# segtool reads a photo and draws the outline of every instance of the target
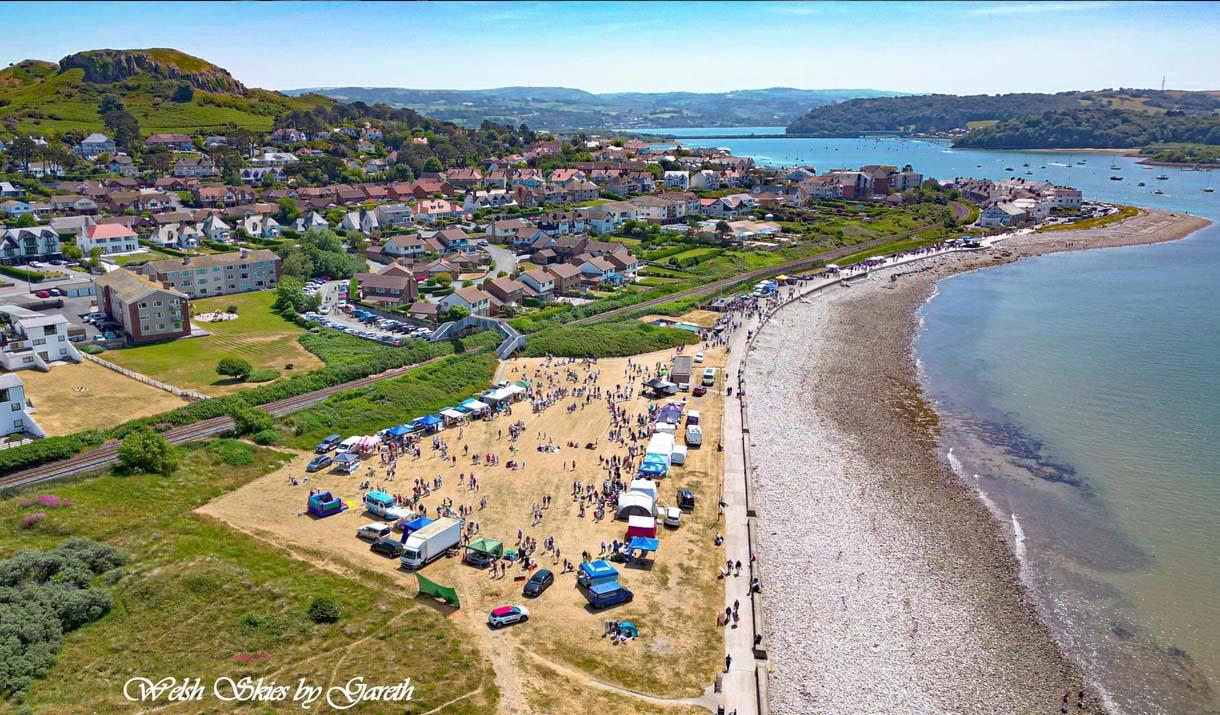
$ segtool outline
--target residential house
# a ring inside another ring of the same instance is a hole
[[[150,135],[145,141],[145,146],[150,149],[159,148],[164,148],[179,151],[191,151],[193,148],[193,140],[188,136],[177,134],[165,134],[163,133]]]
[[[684,218],[687,212],[687,202],[683,200],[673,200],[654,196],[648,195],[634,198],[629,201],[636,209],[637,220],[664,225],[677,222]]]
[[[639,265],[639,260],[633,255],[628,252],[618,252],[608,254],[604,256],[605,260],[613,266],[615,272],[630,280],[634,280],[638,273]]]
[[[414,301],[418,296],[418,285],[413,276],[394,271],[379,274],[375,273],[360,273],[355,276],[359,285],[361,298],[364,302],[384,306],[395,307]]]
[[[600,257],[590,257],[580,263],[577,267],[580,272],[583,281],[591,283],[600,283],[612,280],[618,275],[613,264],[608,259]]]
[[[183,292],[163,286],[140,274],[120,268],[94,279],[98,307],[107,317],[121,325],[128,344],[133,345],[186,337],[191,333],[189,297]]]
[[[404,203],[397,203],[377,206],[375,212],[378,225],[385,230],[392,227],[403,228],[410,226],[413,222],[414,213],[409,205]]]
[[[238,223],[238,227],[251,237],[267,239],[276,239],[282,234],[282,227],[271,215],[261,214],[254,214],[245,217]]]
[[[422,281],[444,274],[449,275],[451,279],[457,280],[461,273],[461,269],[457,264],[445,259],[437,259],[423,266],[416,274],[417,280]]]
[[[477,168],[455,168],[446,172],[445,176],[448,183],[457,188],[468,189],[478,185],[482,182],[483,178],[481,171]]]
[[[54,217],[50,220],[49,228],[57,234],[74,234],[79,232],[89,225],[97,222],[92,216],[84,215],[76,215],[72,216]],[[0,237],[4,232],[0,230]]]
[[[421,232],[421,236],[428,238],[433,238],[437,240],[443,248],[443,252],[447,253],[463,251],[471,247],[470,238],[462,228],[450,227],[435,232],[430,235]]]
[[[552,236],[562,236],[585,233],[585,220],[583,215],[575,210],[567,212],[552,212],[541,214],[533,219],[537,226],[542,232]]]
[[[561,263],[547,266],[543,269],[552,276],[556,295],[563,295],[578,291],[580,287],[582,272],[578,267],[570,264]]]
[[[842,198],[849,200],[865,200],[873,196],[873,178],[870,174],[859,171],[833,170],[826,175],[838,183],[842,190]]]
[[[479,209],[497,209],[517,205],[514,195],[503,189],[469,191],[465,194],[462,208],[469,213]]]
[[[52,363],[59,361],[80,362],[82,358],[68,336],[69,323],[66,317],[59,313],[45,314],[14,305],[0,306],[0,320],[4,321],[0,336],[3,346],[0,352],[0,366],[11,371],[30,368],[46,371],[50,370]]]
[[[0,181],[0,197],[19,197],[24,196],[25,192],[24,190],[7,181]]]
[[[686,171],[665,171],[663,175],[663,181],[666,187],[684,191],[691,187],[690,172]]]
[[[500,277],[483,282],[483,289],[506,306],[519,306],[524,298],[526,286],[523,282],[506,277]]]
[[[0,420],[0,437],[6,437],[13,434],[29,434],[35,437],[45,437],[45,433],[31,414],[32,410],[27,404],[22,380],[16,374],[2,374],[0,378],[0,414],[4,415]]]
[[[114,154],[116,146],[114,141],[102,133],[93,133],[84,139],[76,149],[78,155],[87,159],[91,159],[101,154],[106,153]]]
[[[232,228],[218,216],[214,214],[209,214],[202,223],[201,228],[201,232],[208,240],[216,242],[227,243],[231,241],[232,237]]]
[[[173,248],[179,250],[193,250],[197,248],[202,234],[192,223],[171,223],[158,226],[151,239],[160,246]]]
[[[415,210],[417,220],[430,223],[443,219],[462,219],[464,214],[461,206],[439,198],[438,200],[422,200],[417,203]]]
[[[455,306],[459,306],[467,309],[472,316],[489,316],[491,307],[491,295],[475,287],[466,287],[457,290],[442,298],[439,302],[439,306],[446,311]]]
[[[34,208],[32,204],[26,201],[12,200],[0,203],[0,213],[3,213],[5,217],[12,219],[25,215],[34,213]]]
[[[988,207],[981,212],[978,221],[978,225],[985,228],[989,228],[1016,225],[1026,218],[1026,212],[1011,203],[999,202]]]
[[[63,258],[59,235],[56,231],[46,225],[27,228],[0,229],[0,262],[4,265],[23,265],[33,261],[59,260]]]
[[[392,259],[403,258],[409,258],[413,259],[422,256],[426,251],[424,242],[416,235],[396,235],[384,240],[381,245],[384,255]]]
[[[799,183],[805,180],[816,176],[816,170],[812,167],[796,167],[783,174],[782,178],[786,181],[794,183]]]
[[[266,150],[260,155],[250,159],[250,164],[255,167],[281,167],[298,164],[300,159],[292,153],[273,150]]]
[[[1082,194],[1080,190],[1069,187],[1056,186],[1049,192],[1050,200],[1055,208],[1075,209],[1079,209],[1082,203]]]
[[[78,215],[92,215],[97,213],[98,209],[97,203],[89,197],[76,195],[68,195],[64,196],[53,196],[47,201],[55,212],[70,213]]]
[[[29,162],[27,169],[27,173],[36,178],[55,177],[62,177],[65,173],[63,167],[59,164],[55,162]]]
[[[271,289],[277,286],[281,268],[281,258],[270,250],[264,249],[253,250],[241,249],[241,251],[201,256],[188,256],[181,259],[154,261],[145,264],[140,271],[145,276],[157,280],[168,288],[179,290],[193,298]]]
[[[217,175],[217,168],[213,160],[207,155],[184,156],[177,160],[173,167],[173,176],[180,178],[205,178]]]
[[[520,218],[513,218],[494,221],[490,224],[488,232],[492,241],[498,243],[504,243],[509,242],[519,231],[533,226],[527,221]]]
[[[340,225],[340,229],[344,231],[357,231],[367,236],[379,232],[381,228],[376,212],[361,208],[357,210],[351,211],[346,213]]]
[[[245,187],[227,186],[201,186],[193,188],[192,195],[194,200],[199,206],[218,207],[228,207],[253,202],[256,197],[253,191]]]
[[[130,156],[126,154],[113,154],[109,162],[106,166],[107,170],[125,177],[135,177],[139,172]]]
[[[280,167],[272,166],[263,166],[261,167],[244,167],[240,169],[239,175],[242,182],[249,184],[262,184],[266,179],[269,174],[274,181],[280,182],[285,179],[285,175]]]
[[[842,186],[835,178],[828,176],[810,177],[798,184],[795,200],[801,205],[815,200],[831,200],[843,198]]]
[[[93,249],[99,249],[103,255],[135,252],[139,250],[138,235],[130,228],[121,224],[95,224],[86,227],[78,235],[76,244],[86,256],[90,255]]]
[[[306,214],[297,218],[293,224],[293,230],[299,233],[304,233],[310,230],[319,229],[329,229],[330,225],[325,218],[315,210],[311,210]]]
[[[556,289],[555,279],[553,275],[544,269],[539,268],[522,273],[519,280],[533,291],[539,299],[546,300],[554,296]]]
[[[425,301],[417,301],[411,305],[406,314],[411,318],[423,322],[436,323],[439,315],[439,305]]]

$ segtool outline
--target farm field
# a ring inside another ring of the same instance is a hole
[[[394,685],[409,675],[415,687],[412,712],[426,712],[443,706],[445,714],[476,715],[494,710],[497,697],[491,673],[476,644],[433,609],[404,595],[388,577],[337,566],[332,560],[288,542],[270,545],[191,513],[199,505],[277,468],[287,455],[228,440],[187,450],[182,468],[172,476],[108,475],[41,487],[0,500],[0,553],[7,557],[24,548],[49,548],[74,537],[91,538],[119,549],[129,559],[116,580],[105,583],[116,604],[100,621],[68,633],[53,670],[33,683],[24,701],[33,711],[78,714],[130,712],[134,706],[123,699],[122,686],[131,677],[199,677],[206,685],[221,676],[263,678],[296,687],[298,677],[327,688],[361,675],[371,684]],[[338,623],[314,623],[305,612],[315,597],[330,598],[340,609]],[[72,503],[58,508],[21,505],[23,499],[49,493]],[[188,712],[229,712],[208,694],[205,707],[188,707]],[[33,528],[20,528],[22,518],[42,509],[48,516]],[[388,705],[358,709],[362,712],[403,712]]]
[[[49,373],[27,370],[20,372],[27,396],[36,409],[34,418],[49,436],[67,435],[82,430],[111,427],[120,422],[160,413],[182,406],[186,401],[168,392],[153,387],[86,360],[78,364],[70,363],[55,365]]]
[[[192,304],[195,314],[224,310],[232,304],[238,307],[238,319],[230,321],[193,324],[213,334],[205,337],[181,339],[171,342],[107,351],[102,357],[122,366],[176,386],[216,395],[247,387],[248,383],[236,383],[215,373],[216,363],[225,356],[247,360],[256,369],[273,369],[283,371],[286,364],[293,364],[293,372],[303,372],[322,366],[322,361],[304,349],[296,339],[304,330],[273,312],[270,308],[276,297],[272,290],[193,300]]]
[[[410,594],[416,581],[393,560],[371,553],[367,543],[354,537],[357,527],[373,519],[362,510],[362,480],[391,493],[409,493],[416,478],[443,477],[443,486],[422,500],[431,516],[442,497],[474,509],[468,519],[479,522],[478,536],[501,540],[507,549],[515,548],[518,529],[540,543],[553,536],[562,558],[539,551],[534,557],[556,573],[556,583],[538,599],[522,599],[519,567],[511,567],[505,579],[446,558],[424,568],[425,577],[456,588],[463,607],[450,616],[493,662],[503,712],[576,712],[570,706],[537,707],[539,692],[591,692],[598,703],[607,692],[594,680],[675,701],[680,713],[713,682],[722,658],[721,634],[714,622],[724,594],[716,573],[722,552],[713,545],[723,463],[715,446],[720,439],[723,396],[716,390],[696,399],[686,392],[687,408],[701,410],[705,446],[690,450],[685,464],[660,481],[658,505],[674,505],[676,488],[689,488],[698,495],[695,511],[684,513],[679,529],[658,529],[661,547],[653,562],[618,566],[623,583],[635,593],[634,601],[595,613],[574,588],[574,573],[560,574],[561,559],[579,563],[582,550],[598,556],[601,542],[624,538],[625,522],[613,520],[613,512],[596,522],[591,506],[583,518],[572,494],[573,481],[600,486],[607,472],[599,466],[599,456],[626,455],[627,445],[607,442],[612,422],[604,401],[567,397],[535,415],[525,403],[514,405],[511,415],[440,432],[455,461],[442,458],[425,437],[420,460],[401,458],[393,483],[376,457],[369,457],[358,473],[348,477],[303,471],[312,454],[301,452],[279,469],[201,507],[199,512],[273,544],[293,542],[295,552],[321,557],[340,568],[376,571]],[[631,383],[636,388],[675,354],[668,350],[629,359],[646,370],[628,375],[628,359],[601,359],[591,365],[548,363],[544,358],[516,359],[501,364],[499,379],[529,379],[540,392],[582,385],[592,368],[603,391]],[[300,516],[311,488],[331,491],[354,507],[321,521]],[[509,602],[530,607],[530,622],[493,632],[484,625],[488,609]],[[618,647],[602,636],[605,619],[630,619],[640,627],[640,639]],[[669,712],[663,707],[618,694],[612,698],[620,712]],[[650,401],[638,395],[620,404],[631,415],[642,413]],[[475,466],[469,455],[492,453],[501,457],[498,467]],[[546,495],[554,500],[538,524],[532,523],[532,509]],[[722,349],[709,349],[706,365],[722,367],[727,357]],[[474,473],[481,481],[478,493],[459,485],[459,478]],[[518,420],[525,423],[519,441],[510,444],[507,427]],[[513,458],[522,461],[517,470],[503,466]],[[546,443],[559,447],[557,452],[538,451]],[[567,380],[567,368],[577,371],[577,381]]]

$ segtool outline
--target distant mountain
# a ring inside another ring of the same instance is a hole
[[[57,63],[30,59],[0,70],[0,126],[4,131],[37,134],[71,131],[91,132],[104,127],[98,109],[102,96],[115,95],[137,120],[143,133],[166,132],[193,133],[221,129],[231,124],[254,130],[269,130],[276,114],[335,104],[332,100],[316,95],[292,97],[267,90],[248,88],[223,69],[199,58],[172,49],[157,48],[137,50],[90,50],[69,55]],[[179,92],[184,84],[192,88],[187,100]]]
[[[787,88],[774,88],[716,93],[667,92],[663,93],[595,93],[563,87],[508,87],[480,90],[435,90],[365,87],[325,87],[321,88],[285,90],[288,95],[316,93],[344,102],[384,103],[396,107],[409,107],[427,116],[468,126],[476,126],[485,119],[515,125],[526,123],[532,128],[553,130],[675,127],[783,126],[808,109],[854,98],[897,96],[901,93],[864,89],[806,90]]]
[[[942,133],[970,129],[965,138],[959,140],[962,145],[1001,148],[1076,147],[1126,147],[1154,141],[1159,130],[1167,133],[1158,141],[1201,141],[1198,127],[1209,125],[1220,107],[1220,92],[1190,92],[1174,90],[1109,89],[1048,94],[1033,93],[971,96],[931,95],[859,99],[813,109],[794,120],[787,128],[788,134],[804,136],[857,136],[865,132]]]

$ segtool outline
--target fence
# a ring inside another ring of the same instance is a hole
[[[122,367],[94,355],[82,352],[83,357],[104,367],[119,373],[125,376],[151,386],[168,392],[184,399],[195,401],[210,399],[208,395],[193,391],[187,390],[162,382],[153,379],[140,373]]]

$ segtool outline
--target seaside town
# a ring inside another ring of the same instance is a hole
[[[1167,318],[1212,319],[1181,295],[1206,285],[1214,204],[1211,173],[1219,98],[1203,91],[1120,89],[930,95],[875,89],[631,92],[538,85],[545,73],[488,90],[376,86],[376,76],[248,63],[221,45],[208,60],[169,48],[177,30],[149,50],[64,48],[61,61],[12,58],[0,73],[0,402],[8,407],[0,425],[0,702],[17,713],[231,709],[487,714],[804,715],[814,713],[1208,713],[1213,645],[1182,635],[1174,618],[1140,611],[1179,594],[1141,581],[1181,565],[1125,529],[1131,516],[1096,474],[1169,463],[1141,438],[1162,428],[1131,417],[1127,451],[1104,445],[1102,409],[1139,410],[1139,365],[1164,365],[1176,381],[1188,372],[1156,346],[1118,363],[1115,335],[1157,322],[1137,303],[1164,289]],[[462,42],[492,9],[477,3],[415,8],[313,3],[337,36],[360,12],[379,16],[373,27]],[[751,9],[806,28],[826,5],[761,2]],[[975,22],[992,27],[1036,10],[985,4]],[[542,5],[567,29],[606,8]],[[285,21],[286,2],[231,5],[231,10]],[[1138,272],[1166,264],[1184,276],[1152,288]],[[504,27],[537,7],[504,4]],[[182,3],[200,29],[221,27]],[[739,17],[741,4],[701,6]],[[470,86],[497,86],[498,67]],[[1077,341],[1092,363],[1072,363]]]

